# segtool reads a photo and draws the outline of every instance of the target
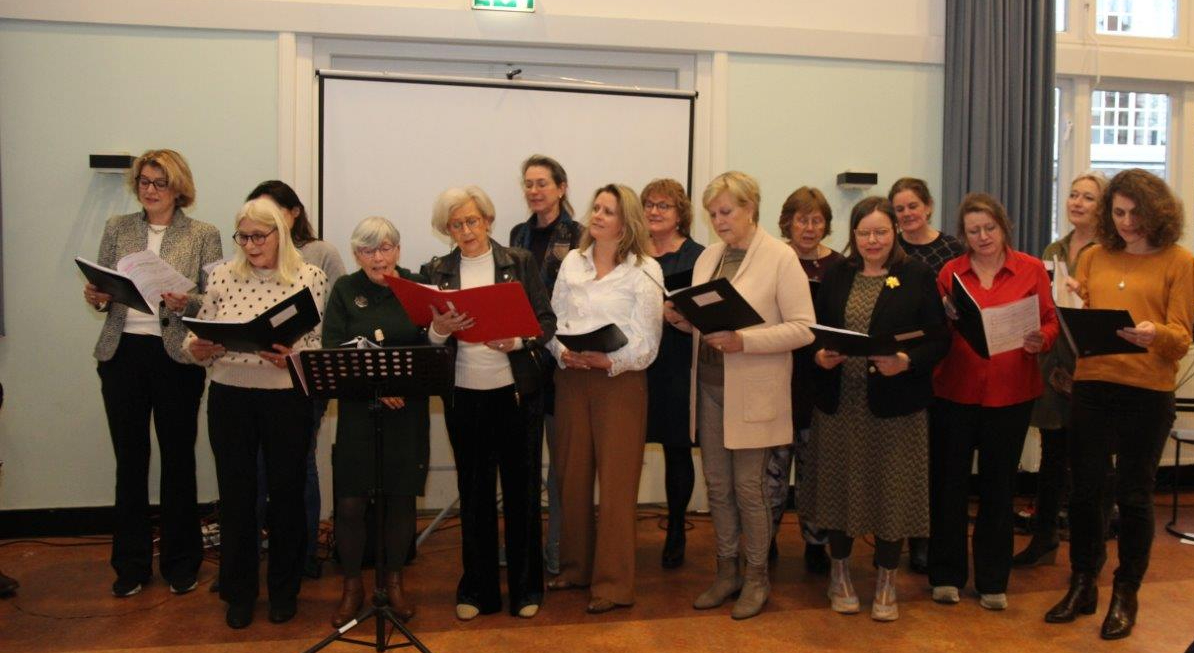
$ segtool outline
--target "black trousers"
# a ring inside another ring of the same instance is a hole
[[[160,337],[124,334],[112,359],[97,364],[103,399],[116,461],[115,518],[111,564],[119,578],[144,582],[152,576],[153,539],[149,515],[148,480],[151,454],[150,419],[152,415],[161,458],[160,489],[160,573],[169,582],[183,582],[195,576],[202,561],[202,544],[197,503],[195,456],[198,411],[206,372],[200,366],[180,364],[169,357]]]
[[[1115,581],[1138,588],[1148,567],[1155,526],[1153,500],[1156,473],[1165,442],[1175,419],[1174,394],[1106,382],[1084,381],[1075,383],[1069,447],[1073,478],[1070,512],[1071,537],[1070,548],[1072,571],[1097,575],[1106,561],[1106,553],[1102,513],[1103,495],[1111,490],[1105,479],[1113,469],[1115,500],[1121,510],[1118,543],[1119,566],[1115,572]]]
[[[310,401],[292,389],[276,390],[235,387],[212,382],[209,389],[208,414],[209,436],[215,461],[220,499],[221,551],[219,577],[221,598],[231,604],[252,603],[258,595],[258,532],[256,514],[257,480],[257,457],[259,449],[264,456],[270,498],[266,523],[270,533],[267,580],[270,604],[282,606],[292,604],[297,599],[306,550],[306,521],[304,503],[307,455],[311,433]]]
[[[1032,401],[996,408],[956,403],[938,398],[930,412],[930,522],[929,577],[931,586],[965,587],[968,577],[967,531],[969,522],[969,484],[975,450],[978,454],[979,506],[972,538],[976,591],[985,594],[1005,593],[1010,575],[1014,526],[1013,505],[1015,478],[1031,414]]]
[[[542,397],[540,393],[516,398],[513,385],[497,389],[484,391],[455,388],[453,402],[445,411],[445,419],[457,469],[457,483],[460,500],[463,574],[458,584],[456,601],[477,607],[481,613],[499,612],[502,606],[499,572],[498,525],[495,493],[500,469],[510,614],[515,614],[526,605],[542,603],[544,582],[541,547],[540,478],[542,439]]]

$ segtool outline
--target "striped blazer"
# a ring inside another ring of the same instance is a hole
[[[202,302],[202,294],[206,284],[206,276],[202,268],[221,259],[223,255],[219,232],[213,225],[189,217],[176,207],[171,223],[163,235],[159,256],[184,276],[196,282],[197,288],[190,295],[185,314],[194,317]],[[113,217],[106,223],[96,263],[113,269],[123,256],[147,249],[148,225],[145,211]],[[112,303],[104,308],[107,316],[94,351],[95,358],[100,361],[110,360],[117,350],[129,308],[123,305]],[[162,327],[163,344],[169,356],[177,362],[189,364],[194,363],[182,353],[181,346],[187,331],[179,316],[167,310],[168,323]]]

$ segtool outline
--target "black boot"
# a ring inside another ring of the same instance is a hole
[[[929,542],[928,538],[917,538],[908,538],[909,550],[909,569],[914,572],[920,574],[928,574],[928,556]]]
[[[682,565],[684,561],[686,544],[685,521],[682,517],[678,519],[669,518],[667,533],[661,559],[662,567],[668,569],[676,568]]]
[[[830,566],[830,562],[825,545],[806,543],[804,555],[804,565],[807,572],[814,574],[823,575],[828,573]]]
[[[1059,542],[1055,540],[1050,541],[1035,534],[1026,548],[1012,557],[1012,564],[1016,567],[1031,567],[1043,564],[1054,564],[1059,547]]]
[[[1113,586],[1112,595],[1108,612],[1102,625],[1100,634],[1103,639],[1108,640],[1120,639],[1129,636],[1135,623],[1138,605],[1136,588],[1117,581]]]
[[[1096,611],[1098,598],[1098,591],[1094,576],[1088,573],[1076,572],[1071,576],[1070,587],[1066,595],[1052,608],[1047,612],[1044,618],[1047,623],[1068,623],[1074,621],[1078,614],[1089,615]]]

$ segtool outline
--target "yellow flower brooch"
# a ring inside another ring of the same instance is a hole
[[[898,278],[894,276],[887,276],[885,283],[888,288],[894,289],[900,287],[900,282]]]

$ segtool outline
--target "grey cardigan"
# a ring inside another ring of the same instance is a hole
[[[184,276],[195,281],[198,287],[190,295],[184,315],[194,316],[199,309],[207,279],[202,267],[221,260],[223,255],[219,232],[213,225],[188,217],[177,207],[171,222],[164,234],[159,255]],[[97,262],[101,266],[114,268],[119,259],[126,255],[145,250],[148,242],[148,225],[145,211],[114,217],[107,221],[101,241]],[[121,304],[109,304],[103,309],[108,313],[94,351],[95,358],[100,361],[110,360],[116,352],[129,308]],[[162,327],[163,344],[169,356],[177,362],[189,364],[194,363],[181,352],[182,340],[188,332],[178,315],[167,311],[168,323]]]

